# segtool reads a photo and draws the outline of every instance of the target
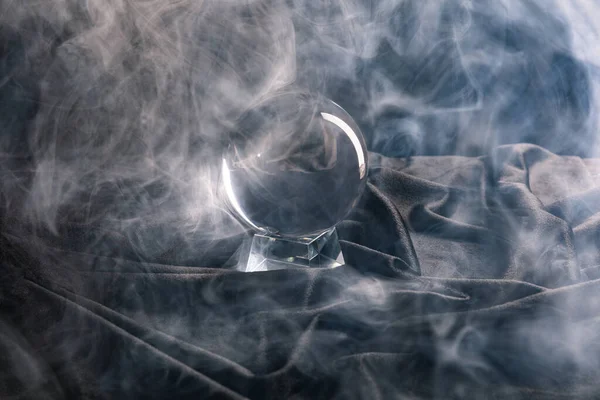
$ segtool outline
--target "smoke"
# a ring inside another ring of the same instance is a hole
[[[0,2],[0,201],[6,234],[30,238],[32,252],[44,252],[42,244],[98,255],[192,266],[234,265],[245,230],[227,213],[219,193],[219,160],[235,121],[251,106],[292,84],[325,95],[345,108],[362,128],[370,151],[393,157],[421,155],[484,155],[497,145],[524,142],[538,144],[557,154],[598,156],[597,129],[600,68],[599,29],[600,6],[593,1],[507,0],[472,1],[462,0],[285,0],[96,0],[10,1]],[[468,372],[489,370],[480,354],[490,331],[471,326],[471,331],[453,333],[451,344],[438,343],[449,363],[461,363]],[[364,310],[343,310],[360,325],[379,325],[366,309],[391,307],[385,289],[360,282],[340,295],[366,304]],[[476,344],[465,354],[455,346],[467,336]],[[545,324],[531,323],[518,332],[523,336]],[[440,329],[454,320],[432,325]],[[277,306],[284,300],[265,299]],[[180,303],[191,308],[188,298]],[[550,245],[540,238],[540,247]]]
[[[59,1],[35,6],[28,1],[4,3],[1,15],[5,54],[2,67],[4,106],[2,143],[4,210],[37,228],[60,236],[60,226],[92,226],[120,234],[136,256],[154,258],[180,242],[187,248],[206,246],[214,240],[241,235],[243,230],[226,215],[218,195],[218,158],[237,117],[252,104],[292,84],[329,96],[352,113],[365,133],[371,150],[395,157],[417,154],[482,154],[499,143],[534,142],[558,153],[589,154],[594,147],[595,116],[589,70],[594,62],[571,51],[574,34],[569,28],[594,26],[567,6],[567,13],[543,11],[536,2],[398,1],[249,1],[245,2],[147,1]],[[177,233],[158,239],[149,224],[156,228],[178,225]]]
[[[236,233],[236,227],[226,229],[216,192],[216,167],[225,133],[238,114],[255,99],[293,81],[295,72],[294,35],[288,11],[280,5],[223,3],[90,1],[86,2],[57,2],[39,7],[13,3],[2,13],[5,30],[21,42],[7,50],[21,52],[5,72],[7,84],[22,89],[21,80],[37,86],[23,94],[22,107],[36,108],[34,121],[24,128],[21,146],[26,146],[31,155],[23,167],[22,176],[8,176],[7,187],[21,189],[21,199],[11,194],[7,200],[9,208],[37,228],[58,235],[60,224],[95,226],[122,233],[135,252],[145,256],[167,250],[174,241],[166,237],[140,237],[138,233],[152,230],[149,224],[161,227],[177,225],[183,240],[198,240],[209,232],[215,238],[224,238]],[[13,161],[15,134],[5,134],[3,145],[8,162]],[[19,167],[9,165],[4,171],[18,171]]]

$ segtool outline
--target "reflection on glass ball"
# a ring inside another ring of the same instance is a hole
[[[272,96],[251,108],[238,120],[222,165],[222,181],[230,208],[237,218],[256,231],[267,234],[291,237],[300,237],[320,233],[333,227],[345,217],[356,204],[365,186],[367,177],[367,152],[364,139],[356,123],[341,107],[329,100],[303,92],[288,92]]]

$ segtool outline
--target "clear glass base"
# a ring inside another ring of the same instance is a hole
[[[334,228],[315,236],[296,238],[284,238],[258,234],[253,236],[247,263],[239,265],[238,270],[245,272],[251,272],[295,268],[334,268],[345,264],[335,227]]]

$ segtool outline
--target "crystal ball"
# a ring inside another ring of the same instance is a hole
[[[274,236],[291,237],[303,237],[324,232],[332,228],[347,216],[356,205],[365,187],[367,178],[367,151],[364,139],[357,125],[348,113],[331,100],[307,92],[288,92],[274,95],[255,104],[238,119],[229,139],[229,146],[222,159],[221,179],[229,209],[244,224],[257,232]]]

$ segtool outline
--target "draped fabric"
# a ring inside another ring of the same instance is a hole
[[[111,256],[88,244],[89,236],[83,227],[66,227],[60,243],[35,232],[20,235],[19,222],[6,218],[3,230],[0,302],[0,398],[39,399],[245,399],[591,399],[600,397],[600,251],[598,246],[600,218],[600,160],[556,155],[536,145],[521,144],[498,147],[485,157],[452,156],[391,158],[372,153],[368,188],[358,208],[337,227],[347,265],[332,270],[298,269],[244,274],[229,267],[244,236],[213,244],[203,257],[215,265],[194,266],[192,262],[179,262],[177,242],[155,262]]]

